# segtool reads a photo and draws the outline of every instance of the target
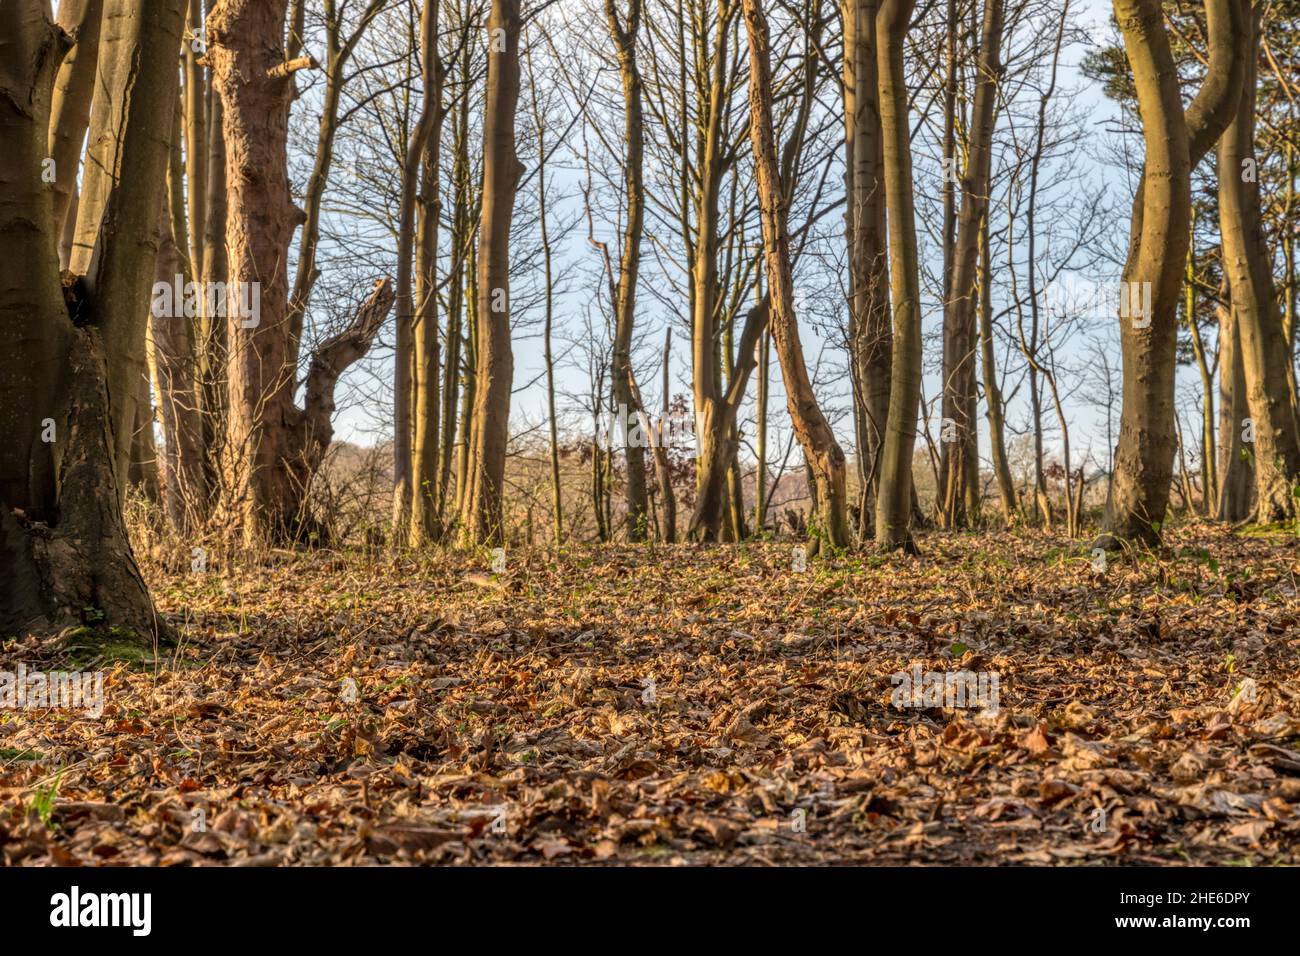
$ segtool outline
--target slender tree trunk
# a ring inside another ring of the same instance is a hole
[[[461,451],[464,447],[468,418],[461,415],[458,434],[458,409],[464,398],[466,410],[472,406],[472,399],[460,391],[465,365],[462,351],[465,323],[472,327],[473,323],[467,312],[474,302],[466,281],[473,273],[474,238],[473,229],[474,216],[469,154],[469,97],[461,95],[457,112],[453,115],[452,129],[455,157],[453,162],[454,198],[446,339],[447,353],[444,369],[441,432],[442,444],[438,483],[438,511],[445,525],[449,524],[448,515],[459,516],[462,491]],[[457,68],[461,77],[469,76],[471,68],[471,44],[468,40],[469,20],[463,20],[460,26],[463,31]],[[455,477],[455,497],[449,499]]]
[[[477,403],[477,324],[476,314],[478,298],[477,289],[477,245],[471,249],[471,259],[467,271],[462,367],[463,383],[457,450],[456,475],[456,514],[463,515],[470,488],[472,462],[471,449]]]
[[[1217,518],[1222,521],[1237,522],[1245,520],[1251,512],[1254,476],[1251,458],[1242,439],[1248,427],[1249,408],[1246,398],[1245,370],[1236,325],[1235,313],[1230,304],[1217,307],[1219,326],[1219,436],[1218,447],[1220,456]]]
[[[620,17],[614,0],[605,0],[606,19],[616,50],[624,98],[624,171],[627,208],[614,308],[615,326],[612,378],[614,406],[625,422],[641,411],[633,399],[631,354],[645,202],[645,190],[643,178],[644,122],[642,111],[643,85],[637,63],[636,46],[641,19],[642,0],[630,0],[626,17]],[[643,541],[648,532],[645,451],[644,443],[626,441],[625,446],[625,533],[629,541]],[[631,428],[622,428],[619,432],[626,434]]]
[[[876,542],[883,549],[915,549],[911,533],[912,503],[912,462],[920,397],[922,355],[919,265],[915,224],[907,88],[904,67],[904,40],[914,5],[913,0],[883,0],[876,21],[885,178],[888,215],[893,318],[893,343],[890,403],[882,453],[877,512]]]
[[[414,425],[412,419],[415,333],[415,305],[413,301],[413,263],[416,240],[416,210],[426,148],[434,127],[439,109],[437,52],[438,0],[425,0],[421,20],[422,105],[407,145],[402,174],[402,189],[399,214],[396,305],[397,321],[394,388],[394,481],[392,539],[394,546],[404,547],[411,542]]]
[[[444,113],[440,103],[437,122],[427,145],[422,174],[423,182],[418,221],[420,239],[417,245],[417,318],[414,343],[416,370],[414,415],[415,427],[413,456],[412,545],[419,545],[436,541],[442,537],[442,516],[438,508],[437,483],[439,462],[441,401],[440,388],[441,358],[440,354],[437,282],[438,237],[441,206],[439,198],[441,121]],[[441,78],[438,95],[441,100]]]
[[[137,381],[136,416],[132,431],[131,456],[128,467],[128,488],[133,489],[147,501],[156,506],[163,502],[158,455],[154,434],[154,417],[149,378],[145,377]]]
[[[662,356],[662,392],[660,421],[656,425],[656,440],[654,449],[657,483],[659,489],[661,502],[659,532],[660,540],[666,543],[676,543],[677,509],[676,496],[672,481],[672,472],[668,445],[672,436],[664,431],[670,427],[669,418],[671,411],[670,378],[671,325],[665,332],[665,341]]]
[[[523,170],[515,151],[515,116],[520,87],[519,43],[522,24],[518,0],[493,0],[489,23],[489,49],[486,103],[484,114],[484,153],[483,194],[478,255],[477,319],[479,332],[469,485],[462,515],[464,542],[500,545],[504,540],[502,503],[513,369],[510,320],[509,236],[516,192]]]
[[[1005,404],[1002,394],[994,350],[993,323],[991,289],[991,261],[989,239],[989,217],[986,209],[981,229],[980,256],[980,275],[978,300],[983,378],[990,438],[990,451],[1004,522],[1009,525],[1016,519],[1017,503],[1014,481],[1010,470],[1005,441]]]
[[[184,84],[183,89],[185,166],[189,245],[187,253],[194,281],[201,284],[206,281],[203,271],[205,261],[204,244],[207,237],[205,218],[206,212],[207,138],[206,134],[207,106],[205,71],[199,62],[203,47],[202,36],[204,27],[203,0],[188,0],[185,41],[182,46]]]
[[[942,416],[948,432],[941,446],[942,497],[938,514],[945,528],[963,528],[976,517],[970,506],[978,503],[977,351],[978,345],[976,302],[980,238],[989,203],[992,149],[998,87],[1002,72],[1000,47],[1003,24],[1003,0],[985,0],[970,134],[968,159],[961,185],[961,207],[956,226],[956,240],[945,303]]]
[[[759,0],[743,0],[750,57],[750,130],[759,196],[771,314],[770,327],[783,375],[792,423],[814,477],[819,507],[820,530],[830,546],[841,549],[850,545],[845,478],[846,459],[816,399],[803,356],[796,317],[786,201],[778,162],[772,116],[772,91],[769,28]]]
[[[549,439],[549,458],[554,542],[557,547],[563,545],[563,497],[561,479],[555,377],[555,366],[552,346],[554,314],[554,294],[549,234],[544,241],[546,252],[546,308],[543,335],[544,360],[546,369],[547,407]]]
[[[89,123],[96,73],[104,0],[60,0],[57,24],[75,41],[61,63],[55,82],[50,114],[48,155],[54,162],[55,179],[52,185],[55,229],[62,230],[73,208],[83,144]],[[71,257],[61,257],[61,268],[67,268]]]
[[[213,314],[209,306],[209,297],[205,294],[201,309],[198,341],[201,409],[205,455],[205,478],[206,496],[202,504],[204,515],[209,514],[216,503],[221,481],[221,461],[226,441],[229,406],[226,380],[227,340],[224,316]],[[226,184],[223,111],[220,97],[209,82],[207,88],[208,103],[206,185],[202,274],[209,285],[224,290],[228,277],[228,260],[226,252]]]
[[[196,358],[193,339],[194,325],[183,304],[176,301],[175,289],[178,282],[183,285],[186,275],[174,232],[174,209],[164,200],[159,218],[159,238],[153,302],[149,313],[153,359],[151,370],[161,418],[164,443],[162,470],[167,516],[172,527],[183,534],[193,531],[204,517],[201,510],[205,494],[203,431],[198,400]],[[179,199],[181,186],[174,168],[168,193]],[[173,146],[173,156],[180,157],[179,142]]]
[[[1197,302],[1194,281],[1194,241],[1189,250],[1185,288],[1184,311],[1188,326],[1193,352],[1202,386],[1202,449],[1200,467],[1202,483],[1202,514],[1209,516],[1218,512],[1215,497],[1217,493],[1215,434],[1214,382],[1196,315]],[[1195,229],[1193,213],[1192,235],[1194,239]]]
[[[719,281],[717,260],[719,240],[719,195],[725,167],[725,144],[722,130],[728,84],[729,39],[732,6],[722,1],[719,15],[708,24],[716,31],[711,37],[697,29],[696,38],[697,52],[704,53],[707,43],[712,42],[709,86],[699,105],[701,115],[696,118],[698,145],[698,183],[694,198],[696,230],[691,267],[692,303],[692,372],[698,443],[696,504],[687,535],[693,540],[712,541],[720,537],[726,506],[726,474],[733,456],[731,437],[735,410],[724,407],[717,350]]]

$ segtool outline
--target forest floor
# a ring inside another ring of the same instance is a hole
[[[511,554],[504,574],[490,574],[484,555],[394,559],[332,553],[278,554],[258,569],[177,574],[146,566],[161,609],[183,632],[181,647],[107,673],[102,719],[65,711],[0,712],[0,849],[7,864],[676,863],[1051,864],[1272,864],[1297,862],[1300,828],[1300,557],[1294,537],[1241,538],[1211,527],[1172,530],[1166,554],[1114,558],[1100,574],[1084,545],[1034,534],[924,535],[921,558],[867,554],[813,559],[797,572],[790,544],[599,548]],[[896,675],[955,671],[996,677],[996,698],[963,708],[899,695]],[[33,640],[4,646],[0,669],[92,670],[95,665]]]

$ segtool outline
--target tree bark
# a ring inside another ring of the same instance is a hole
[[[150,291],[155,268],[158,185],[165,182],[178,86],[178,70],[158,71],[156,83],[144,84],[140,78],[140,58],[167,60],[174,67],[180,41],[182,12],[179,0],[166,0],[143,7],[131,0],[105,0],[90,142],[79,205],[77,239],[72,258],[71,270],[81,276],[103,322],[101,345],[105,351],[119,493],[125,489],[138,394],[133,384],[148,375],[144,344]],[[134,139],[124,134],[139,113]],[[109,235],[123,241],[107,242]]]
[[[103,0],[62,0],[59,6],[57,23],[74,41],[61,65],[55,83],[50,119],[48,155],[54,160],[56,177],[53,186],[54,218],[55,229],[62,230],[68,219],[77,185],[82,149],[88,127],[96,73],[103,6]],[[60,267],[67,268],[70,260],[62,258]]]
[[[478,334],[474,418],[471,436],[470,466],[462,517],[463,540],[468,544],[502,545],[504,537],[502,502],[513,370],[510,318],[509,236],[517,187],[523,170],[516,154],[515,116],[520,89],[519,43],[522,26],[519,0],[493,0],[489,22],[489,54],[484,126],[483,193],[478,251],[477,306]]]
[[[427,144],[433,132],[439,110],[438,53],[437,48],[438,0],[425,0],[421,17],[422,105],[409,139],[403,165],[398,231],[398,253],[396,301],[397,337],[394,384],[394,479],[392,537],[394,546],[403,547],[411,542],[413,510],[412,500],[414,433],[412,410],[415,396],[413,381],[415,365],[415,305],[413,301],[413,261],[416,242],[416,210]]]
[[[1121,341],[1124,359],[1122,410],[1115,471],[1099,546],[1114,547],[1121,541],[1157,545],[1169,500],[1176,441],[1174,422],[1174,389],[1177,316],[1184,265],[1190,241],[1191,171],[1219,137],[1236,111],[1243,83],[1246,35],[1239,0],[1206,0],[1210,58],[1206,81],[1184,114],[1177,77],[1159,0],[1115,0],[1115,9],[1135,83],[1146,151],[1143,174],[1134,200],[1129,252],[1122,276]]]
[[[759,0],[743,0],[750,64],[750,129],[760,206],[771,314],[770,327],[783,375],[792,423],[814,478],[819,509],[819,530],[831,547],[844,548],[850,545],[845,478],[846,459],[815,397],[804,360],[795,312],[787,207],[777,156],[772,116],[772,90],[769,28]]]
[[[1258,13],[1251,14],[1249,0],[1232,0],[1242,7],[1248,34],[1246,74],[1237,110],[1218,147],[1220,229],[1222,240],[1224,271],[1229,283],[1233,319],[1245,375],[1246,395],[1253,428],[1253,455],[1257,520],[1264,524],[1292,519],[1297,514],[1297,500],[1291,491],[1300,479],[1300,428],[1287,384],[1290,351],[1280,315],[1272,275],[1272,256],[1266,245],[1262,222],[1259,186],[1254,156],[1256,84],[1255,61],[1259,54]]]
[[[850,262],[849,344],[854,392],[854,412],[860,492],[860,536],[873,533],[881,450],[889,405],[892,344],[889,304],[889,283],[884,176],[875,23],[880,0],[845,0],[842,6],[844,29],[844,90],[846,129],[846,230]]]
[[[616,50],[624,99],[624,171],[627,208],[614,307],[615,325],[612,377],[614,407],[629,426],[618,430],[624,435],[631,431],[629,419],[642,411],[633,396],[633,374],[631,353],[645,204],[645,190],[643,177],[644,123],[642,112],[643,87],[636,56],[636,46],[641,18],[642,0],[630,0],[625,22],[619,15],[614,0],[605,0],[606,19]],[[645,449],[644,442],[625,441],[625,532],[629,541],[644,541],[648,533]]]
[[[887,208],[888,214],[894,338],[891,371],[890,405],[882,453],[877,512],[876,542],[883,550],[915,549],[911,533],[912,503],[912,463],[920,398],[922,352],[919,267],[915,224],[906,78],[904,68],[904,40],[914,5],[913,0],[883,0],[876,21],[877,50],[881,66],[879,77]]]
[[[145,216],[156,227],[159,203],[144,199],[163,177],[172,112],[168,89],[175,95],[175,53],[180,31],[180,5],[159,0],[109,0],[118,57],[137,66],[130,95],[118,102],[115,151],[124,158],[107,201],[100,233],[94,238],[96,282],[70,278],[65,292],[60,281],[57,248],[60,230],[40,174],[48,145],[52,91],[63,35],[53,27],[42,0],[14,0],[0,6],[0,136],[6,147],[0,154],[0,319],[13,335],[0,360],[0,567],[0,632],[56,631],[75,624],[145,646],[170,638],[135,564],[121,514],[116,451],[120,442],[130,449],[130,426],[115,435],[116,406],[109,406],[109,381],[133,386],[128,369],[110,367],[100,337],[138,330],[141,356],[152,244],[141,242],[136,217]],[[106,276],[100,263],[120,269],[118,276]]]
[[[230,408],[226,489],[242,513],[244,539],[248,544],[294,541],[302,535],[301,491],[295,478],[303,463],[293,460],[295,362],[290,354],[287,271],[289,245],[297,222],[287,173],[287,137],[290,106],[294,94],[292,74],[281,69],[287,60],[284,41],[287,0],[217,0],[209,16],[209,55],[215,88],[221,99],[226,153],[228,286],[226,314],[228,387]],[[251,303],[254,293],[260,296],[260,315],[245,315],[241,298]]]
[[[971,510],[978,507],[979,493],[976,362],[978,334],[975,306],[980,238],[989,203],[993,133],[995,124],[997,91],[1002,72],[1000,47],[1003,24],[1003,0],[985,0],[966,168],[961,185],[961,207],[956,226],[956,240],[945,303],[942,417],[945,425],[953,424],[951,439],[941,442],[940,521],[945,528],[963,528],[977,516]]]
[[[1250,516],[1254,481],[1251,458],[1242,439],[1250,410],[1246,398],[1246,378],[1234,311],[1230,304],[1217,306],[1219,326],[1219,456],[1218,520],[1238,523]]]
[[[1014,481],[1010,470],[1005,441],[1005,403],[998,374],[994,348],[991,284],[991,261],[989,243],[989,218],[986,210],[981,230],[980,255],[980,277],[978,300],[983,379],[990,437],[990,451],[1004,522],[1009,525],[1015,520],[1017,501]]]
[[[192,334],[192,324],[183,307],[175,308],[174,289],[178,276],[184,278],[184,268],[174,239],[170,207],[164,202],[160,217],[154,302],[150,314],[151,341],[153,352],[152,371],[164,438],[164,453],[161,467],[166,511],[171,526],[182,534],[189,533],[202,523],[205,492],[203,430],[198,399],[196,356]]]

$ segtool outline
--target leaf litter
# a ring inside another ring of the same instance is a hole
[[[325,552],[281,555],[261,567],[180,576],[146,564],[160,606],[185,638],[146,667],[109,669],[101,719],[60,710],[0,712],[0,852],[6,865],[723,864],[1294,864],[1300,825],[1300,616],[1295,546],[1195,527],[1177,531],[1163,556],[1117,558],[1101,576],[1078,545],[1039,534],[926,535],[923,556],[833,555],[793,571],[790,545],[609,547],[511,552],[505,574],[487,574],[482,554],[379,559]],[[901,674],[996,674],[996,708],[897,696]],[[27,639],[4,646],[0,669],[78,670],[50,643]]]

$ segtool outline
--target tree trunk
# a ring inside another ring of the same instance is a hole
[[[672,470],[668,450],[669,435],[664,430],[670,428],[669,419],[671,408],[670,381],[671,325],[666,331],[661,367],[662,381],[661,417],[656,426],[656,439],[654,450],[657,483],[661,501],[659,532],[660,540],[665,543],[676,543],[677,503],[672,481]]]
[[[691,249],[692,368],[698,454],[696,465],[696,503],[687,534],[696,541],[718,541],[727,507],[726,474],[732,459],[732,425],[736,410],[724,407],[718,357],[718,298],[719,193],[726,164],[723,124],[728,88],[728,38],[732,22],[730,8],[722,5],[720,15],[705,25],[714,28],[711,52],[704,49],[710,37],[696,31],[697,53],[713,55],[709,64],[709,87],[700,104],[701,115],[696,118],[698,146],[698,180],[694,197],[696,237]]]
[[[100,335],[137,332],[142,356],[152,244],[141,240],[141,218],[156,226],[159,205],[153,193],[164,176],[176,75],[174,58],[180,32],[180,4],[161,0],[109,0],[105,16],[112,19],[115,59],[136,66],[130,85],[114,86],[111,71],[101,77],[106,88],[128,95],[117,100],[116,148],[105,156],[120,173],[109,189],[100,232],[93,240],[95,269],[89,280],[78,280],[61,291],[57,250],[60,231],[41,174],[50,128],[51,94],[60,40],[42,0],[16,0],[0,5],[0,135],[6,147],[0,154],[0,319],[14,334],[0,361],[0,566],[0,632],[54,631],[78,623],[144,647],[171,634],[158,618],[132,555],[121,513],[116,446],[126,444],[128,455],[137,395],[132,388],[131,417],[115,438],[115,408],[108,403],[109,381],[125,389],[135,384],[128,367],[109,368]]]
[[[301,542],[322,533],[309,512],[308,488],[332,437],[333,390],[341,371],[367,351],[379,324],[393,303],[389,281],[379,280],[349,328],[315,350],[307,378],[305,411],[294,404],[298,358],[289,307],[286,267],[292,235],[303,215],[292,203],[287,167],[287,131],[295,71],[315,65],[309,57],[290,58],[284,40],[287,0],[218,0],[209,16],[209,53],[214,87],[221,100],[226,159],[226,244],[229,278],[226,307],[229,396],[226,490],[242,515],[243,537],[248,544]]]
[[[183,534],[193,531],[202,521],[202,507],[205,490],[203,433],[196,383],[196,364],[191,322],[183,307],[175,308],[175,285],[184,274],[178,248],[174,240],[170,208],[164,203],[160,220],[154,300],[150,315],[154,386],[161,417],[164,442],[162,469],[165,505],[170,525]]]
[[[206,281],[203,268],[205,262],[204,246],[207,236],[205,220],[206,204],[207,137],[206,132],[207,113],[205,73],[200,61],[204,45],[201,38],[204,29],[202,0],[188,0],[185,41],[183,45],[185,174],[188,187],[186,192],[189,236],[187,255],[194,281],[201,283]]]
[[[952,426],[941,444],[940,521],[945,528],[962,528],[975,518],[970,505],[978,505],[979,494],[976,359],[978,347],[976,300],[980,238],[989,203],[992,152],[996,99],[1001,76],[1000,44],[1003,25],[1003,0],[985,0],[966,168],[961,185],[961,208],[956,227],[956,240],[944,309],[944,345],[942,415],[945,427]]]
[[[82,149],[88,126],[95,81],[104,0],[62,0],[59,5],[57,24],[75,40],[59,68],[55,84],[50,114],[48,156],[54,161],[55,179],[53,184],[54,222],[56,230],[62,230],[70,215],[77,186]],[[69,258],[61,258],[61,268],[69,267]]]
[[[641,411],[633,397],[631,352],[645,203],[643,174],[644,124],[642,113],[642,81],[636,60],[636,46],[641,17],[641,0],[630,0],[625,23],[620,18],[613,0],[604,0],[608,27],[615,44],[624,96],[625,182],[627,209],[614,308],[615,326],[612,378],[614,407],[625,423]],[[629,541],[643,541],[648,534],[645,451],[644,443],[625,442],[625,532]],[[626,436],[630,428],[623,427],[618,432]]]
[[[140,83],[138,57],[167,58],[174,66],[181,35],[181,4],[175,0],[164,0],[156,11],[151,4],[144,14],[129,0],[105,0],[89,149],[79,202],[77,240],[70,265],[73,272],[84,276],[88,294],[103,320],[101,346],[105,351],[119,493],[124,492],[138,392],[132,385],[148,375],[144,345],[150,288],[155,270],[158,186],[165,180],[178,86],[177,70],[160,73],[155,84]],[[124,131],[138,113],[137,138],[128,140]],[[122,238],[122,242],[104,242],[106,235]]]
[[[1217,513],[1216,447],[1213,376],[1204,345],[1199,325],[1196,319],[1197,305],[1196,289],[1193,281],[1195,273],[1195,211],[1193,211],[1192,235],[1194,241],[1190,244],[1187,265],[1187,280],[1185,286],[1184,311],[1194,356],[1202,386],[1202,427],[1201,442],[1202,514],[1208,517]]]
[[[1250,13],[1249,0],[1232,0],[1243,7],[1249,35],[1246,75],[1235,115],[1218,145],[1219,203],[1224,269],[1229,284],[1233,316],[1245,375],[1246,393],[1252,427],[1257,520],[1262,524],[1293,519],[1298,509],[1291,489],[1300,479],[1300,431],[1287,382],[1290,354],[1274,290],[1271,253],[1266,246],[1262,222],[1259,187],[1254,155],[1256,72],[1254,64],[1259,52],[1257,16]]]
[[[1219,461],[1218,520],[1238,523],[1250,516],[1254,484],[1253,467],[1242,438],[1248,423],[1249,408],[1246,398],[1245,370],[1236,326],[1235,313],[1230,304],[1217,307],[1219,326]]]
[[[1135,83],[1146,151],[1143,172],[1134,201],[1129,251],[1121,284],[1121,342],[1124,359],[1122,412],[1114,478],[1099,546],[1114,547],[1121,541],[1157,545],[1168,504],[1175,451],[1174,392],[1177,316],[1184,264],[1190,241],[1191,170],[1212,146],[1237,110],[1243,82],[1246,28],[1239,0],[1206,0],[1211,60],[1204,85],[1184,114],[1177,77],[1159,0],[1115,0],[1115,9]]]
[[[819,529],[830,546],[843,549],[850,544],[845,478],[846,459],[815,397],[804,360],[794,307],[794,294],[786,201],[777,157],[772,115],[772,91],[769,28],[759,0],[743,0],[750,56],[750,129],[760,206],[771,314],[770,327],[783,375],[792,423],[814,477],[819,508]]]
[[[1005,441],[1005,406],[998,374],[994,348],[992,304],[991,295],[991,262],[989,242],[989,219],[987,209],[981,229],[980,258],[980,277],[978,299],[983,378],[990,440],[990,451],[1004,522],[1009,525],[1016,519],[1017,503],[1014,481],[1010,470]]]
[[[510,318],[509,236],[516,192],[523,169],[516,155],[515,116],[520,87],[519,43],[522,26],[519,0],[493,0],[488,26],[489,42],[487,87],[484,120],[483,192],[478,253],[477,306],[478,334],[475,399],[468,482],[462,516],[464,543],[501,545],[504,541],[502,502],[513,370]]]
[[[287,70],[284,40],[287,0],[217,0],[209,16],[209,54],[214,86],[221,99],[226,153],[228,283],[226,318],[230,415],[228,491],[241,509],[246,543],[294,541],[301,536],[300,490],[296,476],[302,463],[293,459],[295,365],[289,352],[286,264],[296,218],[287,173],[287,130],[293,91],[292,72]],[[251,303],[253,293],[260,294],[260,314],[247,316],[240,299]]]
[[[904,40],[914,5],[913,0],[883,0],[876,21],[884,163],[888,215],[893,317],[893,343],[890,402],[882,454],[877,513],[876,540],[879,548],[915,550],[911,534],[912,502],[912,463],[920,398],[922,352],[919,267],[914,212],[911,150],[908,120],[908,93],[904,68]]]
[[[437,122],[427,144],[422,169],[422,194],[419,205],[416,271],[415,384],[411,545],[418,546],[439,540],[443,533],[442,516],[438,508],[437,487],[440,440],[441,390],[441,369],[437,285],[438,228],[441,211],[439,197],[441,119],[444,113],[440,102]],[[441,80],[438,95],[441,101]]]
[[[889,406],[892,342],[889,303],[889,284],[884,176],[875,23],[880,0],[847,0],[843,3],[846,176],[846,230],[849,253],[850,304],[848,333],[854,397],[854,411],[860,491],[860,536],[873,532],[882,442]]]
[[[438,0],[425,0],[421,20],[422,105],[408,143],[403,165],[398,231],[396,311],[397,329],[394,387],[394,478],[392,540],[395,546],[404,547],[411,542],[414,427],[412,413],[414,395],[413,378],[415,363],[415,306],[413,300],[413,263],[416,240],[416,209],[427,144],[433,132],[439,109],[438,55],[437,46]]]
[[[205,459],[205,479],[206,497],[202,507],[207,515],[217,501],[221,480],[221,461],[226,441],[229,411],[226,377],[227,341],[224,317],[210,313],[205,295],[201,316],[197,346],[200,362],[200,391]],[[207,89],[208,104],[205,223],[202,272],[205,282],[225,288],[228,277],[228,261],[226,253],[226,185],[223,111],[220,98],[209,82]]]

